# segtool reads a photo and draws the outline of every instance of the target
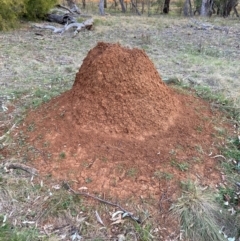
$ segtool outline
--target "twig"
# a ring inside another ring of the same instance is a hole
[[[5,137],[9,134],[10,134],[11,131],[15,128],[16,124],[16,122],[4,135],[0,137],[0,141],[4,140]]]
[[[64,181],[63,186],[66,190],[69,190],[76,195],[80,195],[92,198],[99,201],[100,202],[116,207],[120,209],[124,212],[127,213],[130,218],[139,223],[141,223],[141,220],[138,218],[133,216],[133,214],[129,212],[125,209],[119,205],[115,203],[113,203],[104,199],[97,197],[88,193],[81,192],[77,192],[73,189],[70,186],[66,181],[65,183]]]
[[[217,155],[213,157],[210,158],[216,158],[220,157],[224,159],[225,160],[227,159],[222,155]]]
[[[56,7],[62,8],[68,11],[73,14],[75,13],[70,9],[67,7],[60,4],[57,4]]]
[[[38,171],[36,170],[38,169],[32,168],[23,164],[17,163],[5,163],[5,165],[4,165],[7,170],[10,169],[20,169],[25,171],[33,175],[37,175]]]

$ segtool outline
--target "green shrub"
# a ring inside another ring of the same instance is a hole
[[[44,17],[49,11],[57,2],[59,0],[0,0],[0,30],[6,30],[17,27],[19,23],[19,19],[21,18],[25,18],[29,20],[43,19]]]
[[[24,17],[30,20],[43,19],[46,14],[47,13],[48,13],[51,8],[57,3],[57,0],[24,0],[25,4],[26,11],[25,12]]]
[[[25,7],[24,0],[0,0],[0,6],[1,4],[0,11],[0,30],[8,30],[8,29],[16,27],[18,24],[18,20],[19,18],[25,10]]]

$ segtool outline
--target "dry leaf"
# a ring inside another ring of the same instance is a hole
[[[105,226],[102,220],[97,211],[95,211],[96,217],[97,217],[97,221],[104,226]]]
[[[119,219],[114,222],[110,224],[112,225],[119,224],[122,224],[126,221],[122,219]]]

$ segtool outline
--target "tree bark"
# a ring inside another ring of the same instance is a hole
[[[192,9],[191,0],[185,0],[184,4],[183,11],[184,16],[192,16],[193,14],[192,13]]]
[[[86,7],[86,0],[82,0],[82,6],[84,10]]]
[[[213,11],[212,8],[213,10],[213,0],[202,0],[202,2],[200,14],[202,16],[211,16]]]
[[[142,8],[141,11],[143,15],[144,12],[144,0],[142,0],[141,5],[142,3]]]
[[[163,13],[168,14],[169,12],[169,10],[170,0],[165,0],[164,2]]]
[[[119,0],[123,14],[124,13],[126,12],[126,8],[124,4],[124,0]]]
[[[105,15],[104,8],[104,0],[100,0],[99,3],[99,12],[101,16]]]
[[[131,0],[132,5],[133,9],[134,7],[136,11],[139,16],[142,14],[140,13],[137,7],[133,1],[134,0]]]

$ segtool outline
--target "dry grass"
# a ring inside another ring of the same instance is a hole
[[[216,241],[227,240],[221,232],[223,226],[227,226],[232,228],[230,235],[232,237],[236,235],[237,228],[234,225],[234,218],[227,214],[216,201],[212,191],[204,190],[199,186],[192,182],[188,182],[184,183],[184,187],[182,195],[172,206],[171,211],[173,216],[179,219],[183,235],[187,240],[198,241],[212,240]]]

